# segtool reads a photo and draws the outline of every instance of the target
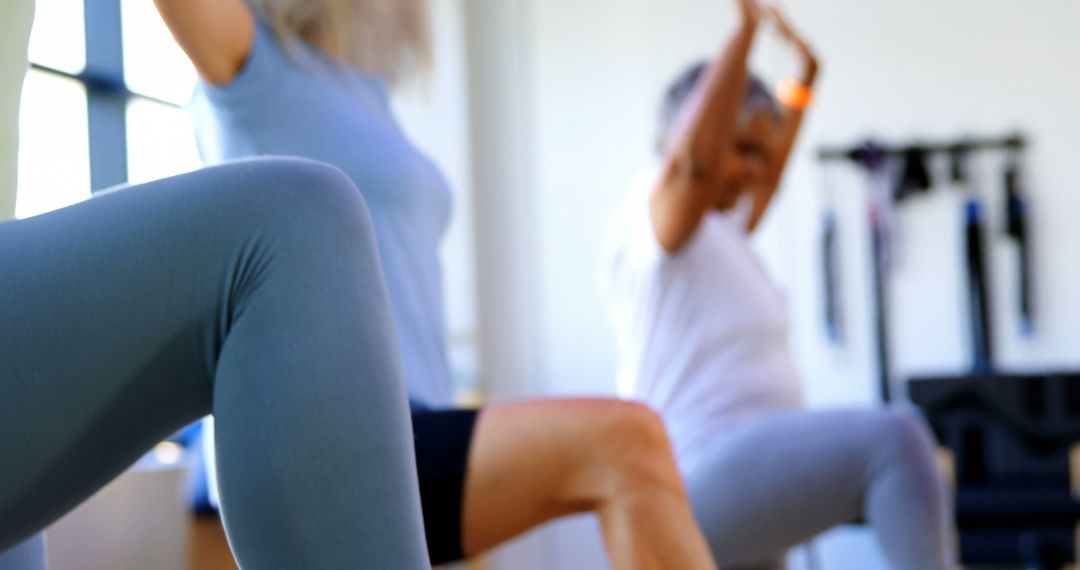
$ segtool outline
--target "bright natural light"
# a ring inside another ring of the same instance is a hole
[[[29,57],[32,62],[62,71],[74,74],[80,73],[86,65],[84,14],[83,0],[37,0],[34,24],[29,50]]]
[[[121,0],[125,74],[128,87],[134,92],[180,105],[186,104],[189,100],[196,80],[196,74],[189,60],[176,44],[152,2],[148,0]]]
[[[195,144],[190,116],[186,111],[149,101],[135,99],[129,103],[127,119],[129,182],[142,183],[194,170],[200,167],[201,163]]]
[[[75,203],[90,196],[91,182],[87,93],[82,83],[42,71],[32,71],[26,81],[20,118],[19,194],[17,199],[16,216],[25,218]],[[195,81],[195,73],[189,61],[176,45],[157,12],[153,2],[146,0],[121,0],[124,67],[124,80],[131,92],[182,106],[189,100]],[[182,109],[136,97],[127,102],[127,148],[128,177],[131,182],[144,182],[196,169],[200,165],[188,114]],[[80,74],[86,66],[84,0],[38,0],[30,50],[31,62],[65,73]],[[91,43],[109,38],[90,38]]]
[[[78,82],[38,71],[33,71],[28,74],[24,88],[20,116],[20,141],[18,191],[16,217],[24,218],[43,213],[78,202],[90,196],[89,140],[86,95],[84,88]]]

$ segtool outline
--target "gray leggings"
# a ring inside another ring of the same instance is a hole
[[[954,560],[949,495],[935,465],[932,438],[918,419],[899,412],[842,411],[777,413],[738,423],[719,435],[687,476],[688,489],[696,516],[721,568],[735,570],[782,568],[785,551],[833,527],[864,518],[873,529],[890,567],[899,570],[943,570],[951,568]]]
[[[0,225],[0,552],[28,539],[118,475],[158,441],[205,414],[214,413],[223,514],[232,547],[242,568],[430,568],[424,540],[406,396],[371,224],[359,193],[338,170],[307,161],[275,159],[232,164],[116,192],[43,216]]]

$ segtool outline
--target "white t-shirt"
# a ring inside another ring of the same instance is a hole
[[[19,101],[23,80],[27,67],[27,47],[34,10],[34,0],[1,0],[0,5],[0,222],[14,216],[15,201],[18,133],[18,115]]]
[[[798,407],[802,401],[798,374],[789,354],[786,303],[751,250],[746,231],[745,210],[707,213],[693,239],[678,254],[667,253],[659,244],[651,222],[648,199],[654,176],[637,183],[624,199],[609,226],[605,280],[620,352],[619,394],[649,404],[662,415],[670,433],[679,463],[684,472],[692,468],[697,453],[725,424],[752,414]]]

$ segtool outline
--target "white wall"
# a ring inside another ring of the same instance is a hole
[[[848,143],[870,134],[896,141],[1024,130],[1035,143],[1029,154],[1029,186],[1034,204],[1038,335],[1026,341],[1017,334],[1012,251],[999,236],[993,243],[994,306],[1000,362],[1013,369],[1080,366],[1080,300],[1074,259],[1080,247],[1080,195],[1074,155],[1080,124],[1080,79],[1062,64],[1080,56],[1080,41],[1071,30],[1080,19],[1080,4],[1070,0],[1046,0],[1037,4],[1015,0],[874,0],[786,1],[795,22],[814,40],[825,66],[817,105],[809,120],[781,196],[764,229],[759,244],[791,302],[793,348],[805,375],[812,405],[870,405],[875,397],[863,181],[851,169],[830,169],[829,181],[840,209],[846,344],[829,346],[820,325],[819,253],[823,171],[809,154],[819,143]],[[528,140],[506,136],[475,141],[475,165],[483,165],[487,152],[516,153],[518,164],[533,174],[527,186],[515,189],[515,199],[528,203],[527,238],[506,240],[499,245],[529,259],[535,279],[524,284],[507,282],[506,298],[527,299],[531,318],[496,330],[534,338],[531,377],[521,392],[534,394],[607,393],[613,389],[614,355],[601,298],[595,286],[603,228],[612,203],[649,159],[654,103],[663,84],[690,59],[713,53],[733,22],[727,2],[696,0],[519,0],[512,23],[521,32],[501,38],[520,60],[505,79],[528,88],[515,106],[505,92],[488,123],[506,119],[531,128]],[[903,207],[898,254],[902,262],[893,276],[894,351],[899,376],[914,372],[962,370],[968,364],[960,257],[960,204],[955,192],[943,191]],[[584,546],[576,538],[580,527],[563,528],[544,538],[561,547],[556,568],[595,568],[599,563],[596,541]],[[772,77],[783,75],[787,60],[776,44],[765,43],[753,59]],[[998,167],[989,159],[978,168],[991,183],[999,179]],[[496,93],[496,86],[472,84],[483,93]],[[1000,221],[995,216],[992,227],[1000,237]]]
[[[871,133],[892,139],[950,138],[965,134],[997,134],[1017,129],[1027,132],[1035,143],[1029,154],[1029,187],[1033,204],[1038,335],[1028,340],[1021,337],[1016,317],[1015,256],[1009,243],[1001,238],[1001,215],[992,215],[993,308],[1000,364],[1013,370],[1079,366],[1080,302],[1074,292],[1078,275],[1074,263],[1080,232],[1070,217],[1080,203],[1080,195],[1070,189],[1080,182],[1072,155],[1080,116],[1071,110],[1080,94],[1080,79],[1063,76],[1054,61],[1080,54],[1080,42],[1065,26],[1080,17],[1080,4],[1066,0],[1030,4],[1008,0],[944,2],[924,1],[859,3],[838,1],[792,4],[792,9],[820,47],[827,67],[817,108],[804,137],[803,151],[788,180],[782,215],[792,222],[787,279],[795,314],[794,343],[815,403],[843,403],[867,401],[849,388],[860,384],[873,369],[865,339],[869,320],[865,248],[849,245],[845,255],[845,305],[855,342],[840,350],[828,349],[819,331],[816,250],[821,188],[820,168],[804,152],[820,141],[847,141]],[[892,280],[893,349],[899,375],[938,370],[964,370],[970,363],[963,307],[959,195],[946,191],[901,207],[898,266]],[[861,183],[842,173],[836,183],[849,244],[866,244],[856,234],[862,225]],[[1000,212],[1000,160],[991,156],[974,165],[991,213]]]
[[[532,164],[533,138],[532,117],[527,113],[531,82],[530,4],[523,2],[508,2],[504,0],[470,0],[466,2],[469,69],[471,132],[475,202],[474,209],[475,220],[482,376],[488,396],[496,400],[535,392],[534,386],[537,375],[537,304],[535,252],[535,183]]]
[[[532,84],[531,4],[520,1],[492,0],[466,0],[468,46],[475,219],[482,380],[486,395],[492,402],[541,393],[538,342],[541,332],[537,326],[540,311],[536,258],[536,197],[533,161],[533,118],[528,111]],[[553,545],[548,535],[533,534],[491,555],[491,567],[524,570],[555,569]]]
[[[444,298],[453,370],[461,387],[466,387],[475,382],[478,372],[478,323],[476,297],[476,269],[474,237],[472,161],[469,128],[469,99],[467,45],[465,39],[465,0],[438,0],[432,3],[434,65],[430,77],[403,87],[395,98],[395,111],[409,137],[438,164],[450,184],[455,202],[450,226],[441,250],[445,289]]]

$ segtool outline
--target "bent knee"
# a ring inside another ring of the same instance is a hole
[[[336,222],[348,225],[359,225],[365,229],[370,227],[370,219],[362,196],[350,179],[338,168],[322,163],[305,159],[280,157],[262,157],[229,163],[213,168],[220,176],[228,181],[232,191],[227,194],[234,199],[239,200],[250,216],[275,224],[287,221],[308,225]]]
[[[905,460],[920,459],[931,459],[935,443],[928,428],[922,419],[912,413],[901,411],[889,411],[882,414],[879,427],[879,436],[882,447],[892,454]]]
[[[654,410],[642,404],[630,402],[619,402],[617,406],[613,406],[604,428],[605,441],[603,445],[607,453],[603,454],[603,459],[615,473],[624,487],[665,486],[681,485],[667,430],[661,418]]]
[[[605,403],[599,428],[610,444],[622,451],[630,451],[624,448],[671,450],[667,431],[662,419],[653,409],[641,403],[617,400]]]

